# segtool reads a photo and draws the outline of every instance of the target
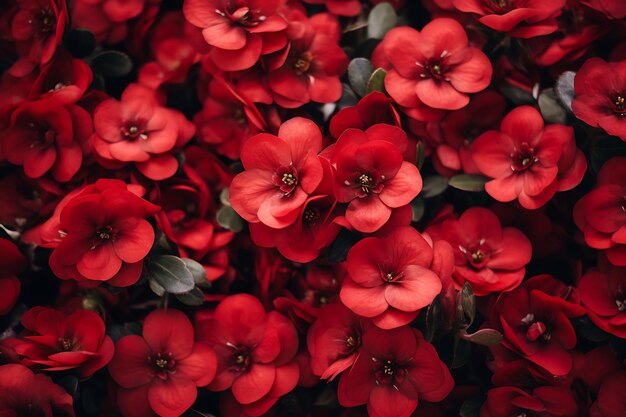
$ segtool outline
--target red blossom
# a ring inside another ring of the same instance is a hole
[[[358,16],[362,9],[361,1],[357,0],[302,0],[306,3],[311,4],[324,4],[330,13],[341,16]]]
[[[573,188],[580,183],[587,167],[585,156],[576,146],[573,129],[568,126],[557,124],[545,126],[540,113],[530,106],[520,106],[506,115],[502,121],[499,131],[494,130],[483,133],[471,146],[472,157],[479,171],[492,179],[484,185],[487,193],[497,200],[503,202],[517,200],[525,209],[536,209],[547,203],[557,191],[565,191]]]
[[[16,276],[26,268],[27,263],[25,258],[14,243],[7,239],[0,238],[0,316],[8,313],[14,306],[20,293],[21,286],[21,282]]]
[[[603,271],[591,271],[582,276],[578,283],[578,287],[581,300],[587,311],[587,315],[598,327],[607,332],[622,338],[626,338],[626,323],[624,320],[626,317],[626,276],[624,268],[618,267],[606,266]]]
[[[108,368],[112,378],[119,386],[117,394],[117,403],[124,415],[130,417],[150,417],[155,413],[163,417],[176,417],[182,415],[195,401],[197,394],[197,387],[209,384],[214,378],[217,366],[215,352],[207,345],[194,341],[194,329],[188,318],[180,310],[154,310],[146,318],[143,325],[142,336],[134,335],[125,336],[117,343],[115,354]]]
[[[481,408],[480,417],[506,417],[516,415],[539,413],[542,417],[576,417],[578,414],[578,407],[576,399],[569,388],[558,386],[536,387],[530,394],[518,388],[512,387],[499,387],[489,390],[486,401]]]
[[[590,417],[620,417],[626,408],[626,398],[624,395],[624,388],[626,385],[626,371],[622,370],[611,374],[604,378],[601,385],[596,402],[590,407]]]

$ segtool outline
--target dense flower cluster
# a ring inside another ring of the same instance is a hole
[[[626,417],[626,2],[616,0],[4,0],[0,8],[0,416],[91,417],[220,416],[235,417]]]

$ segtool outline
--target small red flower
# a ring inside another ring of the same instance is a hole
[[[422,178],[416,166],[403,160],[403,152],[408,144],[406,133],[400,128],[384,124],[377,124],[364,131],[356,129],[348,129],[341,136],[335,145],[331,161],[335,166],[335,196],[338,202],[349,203],[344,216],[349,224],[360,232],[369,233],[379,230],[390,218],[392,210],[408,205],[422,189]]]
[[[338,138],[349,128],[354,128],[362,130],[366,130],[373,125],[383,123],[395,126],[401,127],[401,122],[400,117],[393,105],[393,100],[381,92],[373,92],[368,94],[359,101],[356,106],[349,107],[342,109],[333,116],[330,122],[329,130],[333,137]]]
[[[130,84],[123,93],[120,101],[109,99],[99,104],[94,113],[95,134],[92,145],[95,152],[100,157],[99,162],[110,168],[119,168],[129,163],[134,163],[137,169],[148,178],[159,181],[173,176],[178,169],[178,163],[171,151],[177,146],[181,146],[192,138],[195,132],[195,126],[188,121],[178,112],[158,105],[153,91],[137,84]]]
[[[314,374],[326,379],[332,380],[342,372],[352,366],[358,357],[364,332],[371,327],[371,321],[360,317],[340,303],[324,305],[319,311],[319,317],[310,328],[307,334],[307,344],[310,355],[310,365]]]
[[[31,178],[40,178],[49,172],[54,179],[60,182],[66,182],[71,180],[80,168],[83,160],[82,144],[87,143],[93,132],[93,127],[90,115],[81,107],[71,104],[63,106],[52,100],[42,100],[23,104],[11,114],[11,126],[3,132],[2,144],[8,161],[17,165],[23,165],[25,174]]]
[[[284,30],[288,27],[287,22],[276,12],[284,5],[287,0],[245,0],[234,2],[227,0],[185,0],[183,6],[183,12],[187,20],[193,25],[203,29],[202,33],[206,42],[213,47],[210,53],[211,61],[223,71],[237,71],[251,68],[258,61],[262,54],[268,54],[282,49],[288,43]]]
[[[456,20],[445,18],[437,18],[428,23],[420,32],[409,27],[401,27],[393,29],[386,34],[384,41],[384,53],[391,67],[385,78],[385,88],[396,102],[403,107],[414,108],[422,103],[435,109],[456,110],[465,107],[469,102],[469,93],[476,93],[485,89],[490,83],[493,68],[488,58],[478,48],[468,47],[468,38],[463,28]]]
[[[128,33],[127,22],[129,20],[138,17],[144,10],[147,0],[71,0],[72,22],[73,28],[87,29],[94,34],[98,43],[116,44],[124,40]]]
[[[456,265],[452,276],[456,284],[457,288],[461,288],[465,282],[469,282],[472,286],[473,291],[480,296],[495,292],[509,291],[517,287],[521,283],[526,271],[525,266],[530,262],[532,249],[530,242],[526,236],[517,229],[510,227],[502,227],[496,215],[488,209],[475,207],[467,210],[457,220],[449,219],[429,227],[425,232],[432,236],[434,240],[444,240],[451,244],[454,251]]]
[[[352,368],[344,373],[339,381],[338,398],[340,404],[346,407],[352,407],[367,404],[368,415],[378,417],[409,417],[417,406],[419,400],[434,402],[442,401],[453,389],[454,382],[447,367],[440,359],[434,347],[426,341],[418,330],[406,326],[391,330],[384,330],[373,327],[364,333],[362,340],[363,344],[358,357]]]
[[[538,412],[543,417],[576,417],[578,414],[578,408],[577,401],[572,392],[568,387],[562,386],[546,386],[533,389],[531,394],[515,387],[499,387],[488,390],[487,399],[481,408],[480,417],[504,417],[524,415],[531,415]]]
[[[592,126],[601,128],[610,134],[621,138],[626,142],[626,62],[606,62],[598,57],[587,60],[576,74],[574,82],[575,96],[572,102],[572,110],[579,119]]]
[[[362,9],[361,1],[357,0],[302,0],[308,4],[324,4],[330,13],[341,16],[346,16],[350,17],[359,15]]]
[[[235,176],[231,184],[230,199],[232,206],[243,218],[252,223],[260,222],[272,228],[284,228],[295,222],[309,194],[313,192],[322,180],[323,169],[317,155],[321,151],[322,141],[321,132],[315,123],[307,119],[298,117],[289,120],[282,124],[278,132],[278,136],[263,133],[250,138],[242,149],[241,158],[245,171]]]
[[[94,284],[105,281],[112,285],[123,287],[134,284],[139,278],[143,267],[143,260],[150,250],[155,238],[153,227],[144,219],[160,209],[129,191],[126,184],[119,180],[100,179],[95,184],[88,186],[63,203],[55,229],[61,238],[58,242],[48,242],[56,247],[50,258],[50,266],[54,274],[62,279],[73,279]]]
[[[53,383],[47,375],[35,374],[25,366],[17,364],[0,365],[0,415],[7,416],[40,415],[48,417],[74,417],[73,398],[61,387]]]
[[[299,368],[296,356],[298,349],[298,339],[296,331],[292,323],[278,312],[265,313],[259,300],[247,294],[236,294],[225,298],[217,307],[212,318],[198,323],[197,328],[198,338],[214,348],[218,358],[217,375],[208,388],[214,391],[222,391],[230,389],[237,402],[242,405],[246,414],[258,416],[264,413],[275,404],[278,399],[295,388],[299,378]]]
[[[529,38],[549,34],[557,30],[558,26],[555,18],[559,16],[567,0],[496,0],[492,1],[476,0],[452,0],[454,7],[461,11],[474,14],[479,16],[479,22],[492,29],[503,32],[512,37]]]
[[[197,396],[197,387],[206,385],[213,380],[217,367],[215,351],[203,343],[194,342],[194,329],[189,319],[179,310],[153,310],[144,321],[142,336],[134,335],[125,336],[117,343],[115,354],[108,368],[112,378],[120,387],[117,394],[117,403],[124,416],[141,417],[149,417],[155,413],[163,417],[177,417],[184,413],[194,402]]]
[[[506,115],[502,121],[499,131],[491,130],[478,137],[471,147],[472,156],[479,172],[494,179],[486,183],[485,188],[488,194],[498,201],[507,202],[517,199],[524,208],[535,209],[544,205],[553,197],[556,192],[570,190],[580,183],[587,167],[585,156],[576,146],[573,129],[568,126],[555,124],[545,127],[540,112],[529,106],[520,106]]]
[[[603,271],[596,271],[588,272],[579,279],[578,286],[579,292],[582,304],[586,307],[588,317],[601,329],[622,338],[626,338],[626,287],[626,269],[618,267],[605,267]]]
[[[72,58],[69,54],[58,54],[58,56],[43,68],[32,87],[30,95],[32,99],[48,99],[60,104],[72,104],[80,100],[91,84],[93,80],[92,70],[84,60]]]
[[[609,262],[618,266],[626,266],[626,203],[624,199],[626,195],[626,157],[615,157],[607,160],[598,173],[598,182],[595,189],[581,198],[575,205],[573,214],[576,225],[583,231],[586,244],[595,249],[604,250]]]
[[[113,356],[114,347],[111,338],[105,334],[105,323],[96,313],[86,310],[79,310],[68,315],[58,310],[38,306],[27,311],[22,317],[21,322],[26,330],[20,337],[3,341],[3,343],[13,348],[18,355],[21,363],[36,370],[51,371],[64,371],[68,370],[82,378],[87,378],[107,364]]]
[[[421,309],[429,305],[440,292],[442,287],[441,281],[437,274],[430,269],[434,258],[433,249],[423,237],[410,226],[396,229],[383,238],[369,237],[358,242],[350,250],[347,257],[346,268],[348,275],[343,282],[340,294],[341,301],[356,314],[373,318],[376,325],[382,328],[393,328],[407,324],[416,317]]]
[[[22,254],[14,243],[7,239],[0,238],[0,316],[8,313],[14,306],[20,293],[21,283],[16,275],[22,272],[25,268],[27,264],[26,258]]]

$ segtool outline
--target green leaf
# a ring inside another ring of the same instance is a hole
[[[176,297],[178,300],[187,305],[193,306],[197,306],[201,305],[204,301],[204,294],[200,288],[194,287],[191,291],[181,294],[177,294]]]
[[[228,206],[223,206],[218,210],[216,218],[217,222],[223,227],[234,232],[240,232],[244,228],[245,222],[236,212],[232,207]]]
[[[418,169],[421,169],[425,160],[425,149],[424,145],[420,140],[417,144],[416,165]]]
[[[343,109],[343,108],[355,106],[359,100],[352,88],[346,83],[342,83],[342,96],[338,102],[337,105],[339,109]]]
[[[371,76],[374,69],[372,64],[367,58],[356,58],[349,62],[348,71],[348,76],[352,89],[358,96],[363,97],[366,93],[366,89],[367,83]]]
[[[484,191],[485,183],[490,180],[482,175],[470,174],[462,174],[451,177],[448,182],[450,186],[460,190],[472,192],[479,192]]]
[[[461,303],[463,314],[468,326],[472,324],[475,318],[476,306],[476,301],[474,293],[472,288],[469,282],[466,282],[463,286],[460,293]]]
[[[125,76],[129,74],[133,67],[133,64],[130,58],[122,52],[109,50],[111,51],[103,51],[92,59],[90,65],[93,71],[106,77],[116,78]]]
[[[442,319],[442,313],[441,300],[440,295],[437,295],[428,307],[426,315],[426,324],[428,332],[427,335],[427,340],[432,341],[437,331]]]
[[[543,89],[538,98],[538,105],[541,113],[545,121],[552,124],[565,124],[567,120],[567,112],[558,99],[553,88]]]
[[[198,262],[192,259],[186,258],[181,258],[187,268],[192,274],[194,279],[194,283],[197,285],[204,284],[208,282],[207,280],[206,271],[202,265]]]
[[[219,198],[222,205],[227,206],[231,206],[229,199],[229,187],[226,187],[221,191],[220,196]]]
[[[386,75],[386,71],[382,68],[377,68],[372,74],[369,79],[366,86],[366,94],[373,92],[385,92],[384,82]]]
[[[388,31],[392,29],[396,24],[398,20],[397,14],[393,6],[386,1],[375,6],[371,11],[368,18],[368,38],[382,39]]]
[[[452,361],[450,367],[454,369],[459,368],[465,365],[469,361],[471,352],[471,344],[463,340],[458,338],[454,338],[453,354]]]
[[[574,81],[576,73],[571,71],[566,71],[559,76],[555,85],[555,89],[556,95],[560,101],[567,110],[571,112],[572,108],[571,104],[573,99],[575,95],[574,86]]]
[[[471,397],[464,401],[460,408],[459,413],[459,417],[480,417],[480,409],[485,399],[481,397]]]
[[[423,217],[425,210],[425,204],[423,199],[419,197],[418,197],[411,202],[412,216],[412,222],[419,222]]]
[[[65,45],[73,56],[79,58],[83,58],[89,55],[93,52],[97,45],[96,39],[92,32],[86,29],[72,29],[67,35],[65,41]]]
[[[149,280],[154,280],[169,293],[176,294],[181,294],[192,290],[195,285],[193,273],[187,267],[185,263],[181,258],[171,255],[160,255],[147,258],[144,262],[144,273]]]
[[[441,194],[446,190],[448,186],[448,182],[447,178],[438,175],[434,175],[424,179],[421,195],[424,198],[432,198],[437,196]]]
[[[161,297],[166,293],[165,288],[162,287],[156,280],[152,279],[148,281],[149,287],[152,291],[155,294],[160,297]]]
[[[471,334],[467,334],[464,330],[459,332],[461,339],[480,345],[485,346],[492,346],[500,343],[503,337],[501,333],[500,333],[494,329],[485,328],[477,331]]]

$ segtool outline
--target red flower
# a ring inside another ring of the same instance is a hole
[[[340,303],[324,305],[319,311],[319,317],[310,328],[307,334],[307,344],[310,355],[310,365],[314,374],[326,379],[332,380],[342,372],[352,366],[358,357],[362,342],[363,333],[372,326],[370,320],[361,318]]]
[[[212,319],[198,322],[197,331],[200,340],[206,342],[215,349],[218,359],[217,375],[208,388],[214,391],[223,391],[230,388],[235,399],[242,405],[245,412],[250,415],[258,416],[264,413],[275,404],[278,399],[295,388],[299,377],[299,368],[296,356],[298,349],[298,339],[296,331],[291,322],[277,312],[266,314],[259,300],[247,294],[236,294],[226,298],[217,306]]]
[[[389,220],[392,210],[409,204],[422,189],[422,178],[415,164],[404,161],[402,153],[408,144],[406,133],[397,127],[384,124],[377,124],[364,131],[356,129],[348,129],[341,136],[335,145],[331,162],[335,162],[335,196],[339,202],[349,203],[345,216],[350,225],[360,232],[369,233],[377,231]]]
[[[574,207],[574,219],[578,227],[584,232],[585,242],[592,248],[604,250],[608,259],[613,265],[626,266],[626,215],[624,197],[626,193],[626,157],[616,157],[608,160],[602,167],[598,173],[598,182],[595,189],[581,198]]]
[[[603,379],[602,384],[598,393],[597,400],[592,405],[589,411],[591,417],[622,417],[626,407],[626,396],[624,396],[624,388],[626,385],[626,371],[622,370],[611,374]]]
[[[494,1],[472,0],[453,0],[454,7],[461,11],[475,14],[480,16],[479,21],[486,26],[497,31],[504,32],[510,37],[529,38],[549,34],[557,30],[558,26],[555,18],[559,16],[567,0],[504,0]]]
[[[582,307],[565,299],[571,293],[571,289],[548,275],[542,275],[530,279],[511,292],[502,294],[491,310],[490,325],[503,333],[504,339],[499,346],[523,357],[535,365],[555,376],[563,376],[569,373],[573,365],[572,351],[576,344],[576,334],[569,318],[583,315],[585,311]]]
[[[444,240],[450,243],[454,251],[456,265],[452,276],[458,289],[466,282],[470,283],[474,292],[480,296],[495,292],[512,290],[520,284],[525,274],[525,266],[530,262],[532,249],[530,242],[526,236],[517,229],[509,227],[503,228],[495,214],[488,209],[475,207],[468,209],[457,220],[449,219],[430,227],[425,231],[432,236],[434,240]]]
[[[403,227],[395,230],[383,238],[369,237],[358,242],[349,251],[346,263],[348,275],[343,282],[340,295],[341,301],[354,312],[362,316],[374,318],[374,323],[381,328],[393,328],[407,324],[416,317],[421,309],[429,305],[440,292],[442,287],[440,279],[430,268],[434,258],[433,249],[417,231],[410,227]]]
[[[578,416],[578,408],[577,401],[572,392],[568,387],[562,386],[546,386],[533,389],[532,394],[526,392],[518,388],[512,387],[499,387],[489,390],[486,402],[481,406],[480,417],[504,417],[524,415],[532,415],[537,412],[543,417],[574,417]]]
[[[41,374],[35,374],[27,367],[17,364],[0,365],[0,415],[9,417],[15,416],[38,415],[49,417],[74,417],[73,398],[61,387],[53,383],[49,377]]]
[[[16,275],[22,272],[25,268],[27,263],[25,258],[14,243],[7,239],[0,238],[0,316],[8,313],[14,306],[20,293],[21,283]]]
[[[134,284],[139,278],[143,265],[143,259],[151,249],[154,239],[154,229],[144,218],[154,214],[160,208],[135,195],[127,189],[127,185],[119,180],[100,179],[95,184],[88,186],[66,202],[59,215],[58,232],[62,238],[58,244],[51,242],[56,247],[50,258],[50,266],[54,274],[62,279],[73,279],[94,284],[105,281],[112,285],[123,287]]]
[[[348,64],[348,58],[343,50],[338,46],[338,40],[331,36],[339,26],[337,21],[332,21],[329,27],[318,28],[313,18],[310,22],[302,15],[302,21],[297,20],[299,30],[293,30],[299,35],[290,39],[289,53],[284,63],[281,67],[269,72],[267,76],[267,81],[275,102],[279,105],[286,108],[294,108],[299,107],[311,101],[322,103],[336,102],[341,97],[342,91],[340,76],[346,71]],[[317,14],[318,19],[323,15]]]
[[[151,416],[153,412],[163,417],[177,417],[184,413],[194,402],[197,396],[197,387],[206,385],[213,380],[216,370],[216,356],[214,351],[203,343],[194,342],[194,329],[188,318],[179,310],[153,310],[144,321],[142,336],[134,335],[125,336],[117,342],[115,354],[108,368],[112,378],[120,387],[117,394],[117,403],[124,416],[133,417]]]
[[[610,134],[620,138],[626,142],[626,62],[606,62],[598,57],[587,60],[576,74],[574,82],[575,96],[572,102],[572,109],[577,118],[592,126],[601,128]]]
[[[4,340],[5,344],[12,347],[18,355],[22,364],[37,370],[52,371],[62,371],[69,370],[82,378],[87,378],[107,364],[113,356],[114,347],[111,338],[105,334],[105,325],[102,319],[96,313],[86,310],[79,310],[69,315],[57,310],[38,306],[27,311],[22,317],[21,322],[26,330],[24,334],[18,338]]]
[[[362,9],[362,6],[359,0],[302,0],[308,4],[325,4],[329,12],[341,16],[355,16],[359,15]]]
[[[236,2],[225,0],[184,0],[183,11],[186,19],[193,25],[203,29],[202,33],[206,42],[213,47],[210,53],[211,61],[223,71],[237,71],[247,69],[256,64],[262,54],[275,52],[285,47],[287,40],[284,31],[287,27],[287,22],[276,12],[285,4],[285,0],[244,0]]]
[[[454,386],[454,382],[445,364],[440,360],[434,347],[425,340],[419,331],[408,327],[403,327],[392,330],[370,329],[363,335],[363,345],[354,366],[342,375],[338,389],[338,399],[341,405],[351,407],[366,404],[369,415],[373,417],[409,417],[417,406],[419,399],[431,402],[441,402],[451,391]]]
[[[556,124],[545,127],[540,112],[529,106],[520,106],[506,115],[502,121],[499,131],[489,131],[478,137],[471,147],[472,156],[480,172],[492,178],[485,186],[486,192],[498,201],[507,202],[517,199],[524,208],[535,209],[547,203],[557,191],[565,191],[573,188],[580,183],[585,172],[587,164],[583,153],[577,149],[573,129],[568,126]]]
[[[139,16],[144,10],[146,0],[71,0],[72,20],[72,27],[88,29],[94,34],[98,43],[104,43],[115,44],[123,41],[127,34],[127,21]]]
[[[587,315],[598,327],[607,332],[622,338],[626,338],[626,323],[624,319],[626,315],[626,271],[624,268],[612,267],[606,267],[604,271],[598,271],[588,272],[582,276],[578,283],[578,287],[581,300],[587,311]]]
[[[254,135],[267,130],[266,122],[256,106],[246,97],[236,92],[234,88],[221,79],[213,79],[209,85],[209,95],[204,102],[203,110],[197,114],[194,120],[197,126],[198,138],[203,143],[214,146],[217,152],[231,159],[238,159],[243,145],[247,139]]]
[[[11,115],[11,126],[3,134],[3,145],[7,160],[14,164],[23,165],[25,174],[31,178],[39,178],[49,172],[54,179],[60,182],[66,182],[71,180],[80,168],[83,160],[83,153],[81,147],[92,135],[93,129],[91,117],[83,108],[72,104],[64,106],[52,100],[42,100],[24,104],[18,107]]]
[[[67,54],[58,54],[60,55],[44,67],[33,85],[31,91],[31,98],[36,99],[48,99],[60,104],[72,104],[80,100],[93,81],[93,76],[92,71],[88,64],[82,59],[75,59]],[[89,125],[92,124],[90,119]]]
[[[475,93],[484,90],[490,83],[492,72],[491,62],[478,48],[468,47],[468,38],[463,28],[455,19],[439,18],[431,21],[420,32],[409,27],[401,27],[393,29],[385,35],[384,53],[391,66],[385,78],[385,87],[393,99],[401,106],[411,108],[418,107],[420,103],[436,109],[455,110],[465,107],[469,102],[469,93]]]
[[[620,0],[581,0],[580,3],[605,14],[609,19],[623,19],[626,15],[626,4]]]
[[[317,155],[321,149],[322,141],[321,132],[315,123],[307,119],[296,117],[282,124],[278,132],[278,136],[263,133],[250,138],[242,149],[241,158],[245,171],[235,176],[231,184],[230,199],[232,206],[243,218],[252,223],[260,222],[272,228],[283,228],[295,222],[309,194],[313,192],[322,180],[323,169]]]
[[[10,72],[15,76],[23,76],[29,73],[39,64],[45,64],[51,60],[58,46],[61,42],[68,20],[68,13],[65,1],[51,0],[22,0],[17,3],[18,9],[11,22],[11,33],[13,40],[26,45],[26,53],[11,67]]]
[[[393,101],[383,93],[379,92],[373,92],[368,94],[359,101],[356,106],[349,107],[342,109],[331,118],[329,129],[333,137],[338,138],[349,128],[354,128],[362,130],[366,130],[373,125],[383,123],[395,126],[401,127],[401,122],[400,117],[393,105]]]

